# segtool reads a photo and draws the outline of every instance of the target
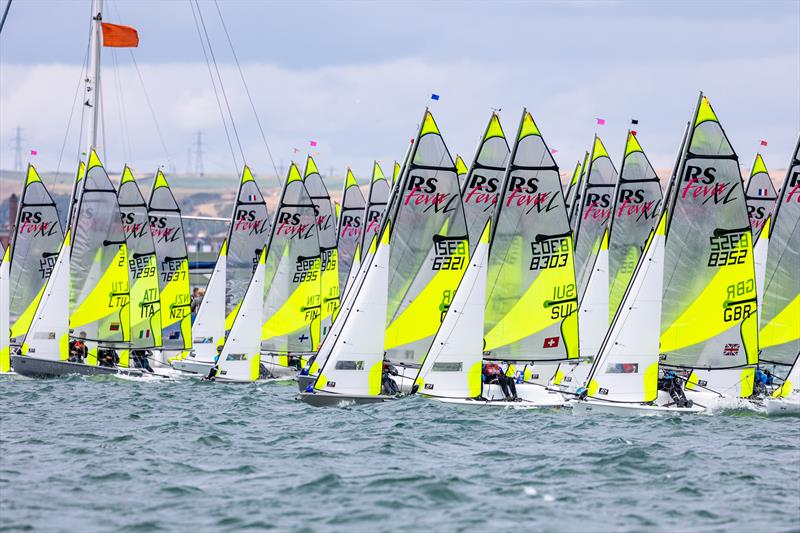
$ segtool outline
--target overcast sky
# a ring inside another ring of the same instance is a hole
[[[222,0],[220,6],[278,166],[298,157],[293,148],[307,152],[310,140],[318,140],[318,163],[323,172],[351,165],[360,177],[367,177],[373,158],[387,162],[401,157],[425,107],[430,104],[450,150],[470,160],[492,108],[502,108],[502,122],[508,136],[515,134],[523,105],[532,112],[563,171],[570,171],[597,130],[618,165],[630,119],[637,118],[640,143],[658,168],[671,168],[683,129],[701,89],[708,95],[746,169],[763,138],[770,144],[762,150],[769,168],[785,168],[800,129],[800,1],[778,2],[458,2],[266,2]],[[164,152],[128,50],[103,49],[103,80],[108,166],[118,168],[127,161],[144,174],[169,159],[178,172],[186,170],[189,147],[198,128],[204,132],[205,171],[236,172],[188,0],[156,1],[106,0],[104,20],[137,27],[141,46],[134,52],[168,149]],[[40,153],[34,158],[43,170],[55,170],[71,110],[75,109],[61,170],[73,168],[79,151],[80,106],[74,100],[88,41],[89,1],[14,0],[0,40],[0,168],[12,168],[14,127],[23,127],[25,161],[32,148]],[[261,175],[273,173],[213,1],[200,1],[247,162]],[[606,126],[595,126],[595,117],[606,118]],[[430,102],[431,92],[441,95],[439,102]]]

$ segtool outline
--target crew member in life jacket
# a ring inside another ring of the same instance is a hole
[[[70,340],[69,347],[69,354],[68,361],[75,363],[83,363],[88,353],[86,345],[81,339]]]
[[[664,372],[662,376],[658,380],[658,390],[662,390],[668,392],[676,406],[680,408],[687,408],[693,406],[693,401],[687,399],[682,386],[682,378],[673,371],[669,370]]]
[[[757,368],[755,374],[753,396],[757,398],[761,398],[766,397],[769,393],[769,389],[774,383],[774,377],[768,369],[763,371],[759,368]]]
[[[507,376],[500,365],[493,363],[484,363],[482,371],[482,379],[485,384],[497,384],[500,386],[506,401],[519,401],[514,380],[514,379]]]
[[[391,376],[398,376],[399,374],[396,368],[388,362],[384,360],[383,364],[382,379],[382,393],[385,395],[392,396],[396,395],[400,392],[397,384]]]

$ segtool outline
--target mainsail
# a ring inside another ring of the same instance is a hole
[[[662,362],[667,365],[700,369],[734,368],[758,363],[758,332],[752,238],[737,157],[706,97],[701,94],[683,152],[675,184],[670,189],[666,235],[661,334]],[[742,374],[743,390],[747,391],[746,380],[752,385],[752,372]]]
[[[10,248],[10,268],[9,289],[13,288],[10,295],[9,320],[11,325],[10,340],[12,345],[20,345],[29,327],[45,286],[54,265],[64,237],[58,216],[56,205],[34,167],[29,165]]]
[[[392,224],[386,340],[387,358],[398,363],[418,364],[426,353],[467,266],[469,244],[463,208],[455,165],[431,113],[426,109],[405,170],[401,179],[397,204]]]
[[[570,211],[570,207],[573,202],[579,186],[583,167],[581,161],[578,160],[568,185],[567,192],[565,196],[565,205],[569,213]],[[588,152],[585,156],[588,157]]]
[[[792,160],[784,180],[769,230],[769,244],[759,338],[761,350],[760,360],[781,365],[797,365],[797,359],[800,352],[800,277],[798,270],[800,263],[800,139],[798,139]]]
[[[381,225],[382,218],[389,201],[390,190],[390,186],[378,162],[374,161],[372,176],[369,187],[364,215],[364,228],[361,240],[361,250],[367,249],[373,238],[377,238]]]
[[[348,167],[344,188],[338,223],[338,247],[339,269],[339,293],[344,296],[350,271],[353,266],[356,250],[360,242],[364,224],[364,210],[366,203],[363,195],[351,170]]]
[[[265,247],[271,231],[270,217],[262,194],[249,168],[245,165],[240,181],[228,234],[226,253],[219,257],[226,262],[225,269],[225,330],[230,329],[238,308],[250,283],[262,251]]]
[[[477,150],[472,166],[462,184],[462,195],[471,251],[474,251],[486,221],[491,219],[494,215],[495,208],[505,172],[510,150],[497,114],[493,112]]]
[[[609,227],[609,317],[613,318],[643,252],[643,248],[649,234],[655,226],[661,209],[662,193],[659,179],[644,152],[635,134],[629,130]]]
[[[562,192],[558,168],[530,112],[524,110],[496,209],[489,259],[486,310],[484,332],[487,358],[521,361],[542,360],[562,360],[578,357],[577,293],[575,279],[573,243]]]
[[[304,183],[315,212],[319,245],[319,253],[321,258],[320,295],[320,306],[319,325],[315,335],[316,343],[313,350],[318,350],[319,343],[328,332],[339,307],[340,300],[339,279],[338,240],[337,236],[336,219],[330,196],[313,158],[308,155],[304,175]]]
[[[750,176],[745,189],[745,195],[750,223],[753,234],[754,241],[757,241],[767,219],[772,212],[777,198],[777,194],[764,162],[763,157],[757,152],[751,171]]]
[[[180,210],[163,173],[158,170],[149,200],[148,209],[151,229],[158,263],[159,283],[161,302],[162,344],[164,349],[182,351],[190,348],[192,343],[188,257]]]
[[[129,167],[125,166],[117,195],[122,219],[122,225],[127,245],[130,294],[130,336],[131,348],[136,349],[148,348],[161,346],[161,306],[156,253],[148,216],[147,206],[132,172]]]
[[[593,147],[581,188],[575,201],[577,214],[574,227],[575,241],[575,268],[579,300],[581,299],[588,285],[590,275],[610,217],[614,190],[617,180],[617,172],[600,138],[595,135]]]
[[[281,354],[294,353],[311,353],[317,345],[317,339],[312,339],[312,323],[320,314],[320,251],[314,206],[308,194],[297,166],[292,162],[283,189],[267,251],[265,270],[265,300],[262,319],[261,351]]]
[[[580,212],[580,208],[582,195],[583,184],[585,180],[589,162],[590,151],[586,151],[583,162],[580,168],[580,173],[574,186],[570,185],[566,198],[566,205],[570,222],[570,226],[574,232]]]

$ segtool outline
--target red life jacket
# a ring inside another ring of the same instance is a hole
[[[486,364],[484,368],[485,368],[485,373],[488,375],[502,375],[503,373],[502,368],[497,364]]]

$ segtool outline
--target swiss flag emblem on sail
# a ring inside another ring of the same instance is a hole
[[[551,348],[555,348],[559,346],[560,338],[561,337],[548,337],[550,338],[545,338],[543,344],[543,348],[547,349]]]

